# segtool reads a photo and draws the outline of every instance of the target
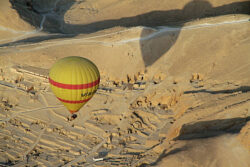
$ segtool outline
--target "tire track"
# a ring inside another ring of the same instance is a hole
[[[18,116],[18,115],[27,113],[39,111],[44,110],[51,109],[55,108],[54,109],[58,108],[62,108],[64,106],[59,105],[61,106],[55,107],[53,107],[51,106],[39,108],[27,110],[19,112],[16,112],[9,117],[3,120],[0,120],[0,122],[8,122],[12,119]]]

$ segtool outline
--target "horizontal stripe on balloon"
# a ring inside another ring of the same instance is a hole
[[[50,84],[59,88],[68,89],[85,89],[93,87],[99,84],[100,80],[100,78],[99,78],[96,80],[90,83],[84,84],[68,84],[60,83],[55,81],[50,78],[49,79]]]
[[[62,99],[58,97],[57,97],[61,102],[73,104],[83,103],[86,102],[91,99],[91,97],[87,99],[75,101],[67,100]]]

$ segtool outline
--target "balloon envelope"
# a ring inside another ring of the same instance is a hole
[[[86,58],[73,56],[71,57],[66,57],[61,59],[52,66],[49,73],[49,80],[51,88],[56,97],[61,101],[72,114],[78,111],[86,102],[90,100],[97,90],[100,80],[100,76],[99,71],[95,64]]]

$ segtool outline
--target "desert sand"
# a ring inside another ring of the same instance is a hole
[[[162,0],[6,0],[0,0],[0,166],[54,167],[61,166],[128,166],[139,167],[150,166],[173,167],[250,167],[250,22],[250,2],[245,0],[184,0],[178,1]],[[95,95],[77,114],[77,119],[69,120],[71,115],[51,91],[48,79],[49,70],[56,61],[66,56],[79,56],[87,58],[96,64],[100,71],[101,79],[99,88]]]

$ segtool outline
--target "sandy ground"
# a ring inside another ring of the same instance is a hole
[[[250,2],[241,0],[222,0],[196,1],[184,0],[180,1],[160,0],[155,1],[147,0],[37,0],[30,1],[2,0],[0,6],[0,166],[142,166],[223,167],[235,166],[246,167],[250,166],[250,49],[250,19],[249,14]],[[96,95],[77,113],[78,117],[74,121],[69,121],[70,114],[51,92],[48,81],[48,73],[51,66],[59,59],[68,56],[80,56],[88,58],[98,66],[101,74],[101,83]]]

